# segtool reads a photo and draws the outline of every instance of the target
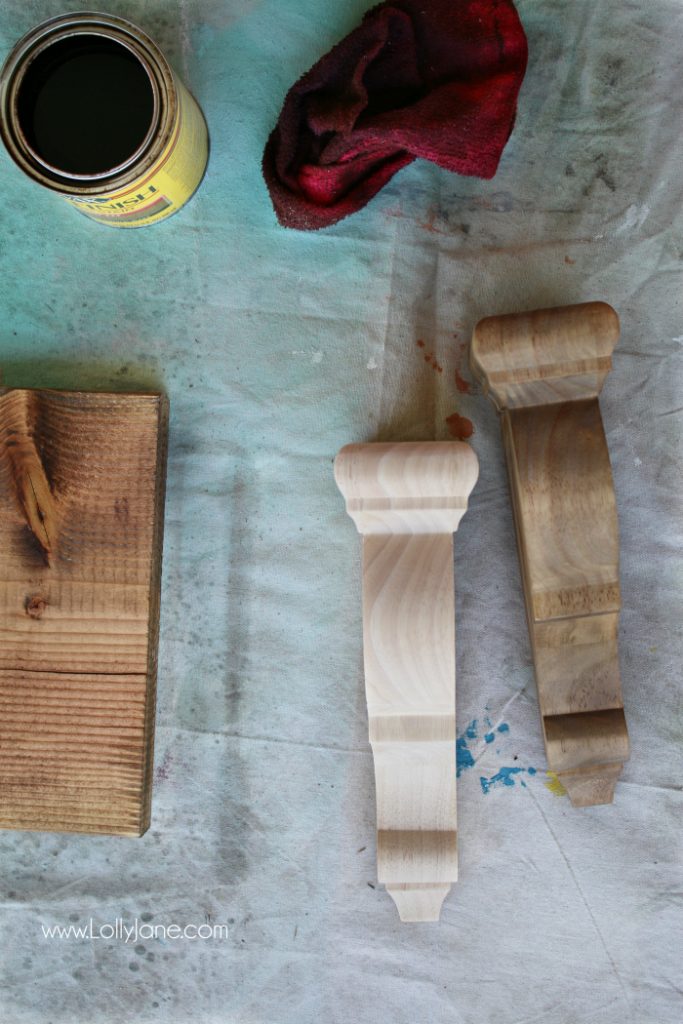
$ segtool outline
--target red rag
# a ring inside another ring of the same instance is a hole
[[[364,206],[398,170],[420,157],[456,173],[492,178],[514,123],[517,99],[527,64],[527,39],[512,0],[390,0],[368,11],[361,24],[322,58],[288,92],[279,119],[264,151],[263,172],[279,222],[286,227],[312,230],[333,224]]]

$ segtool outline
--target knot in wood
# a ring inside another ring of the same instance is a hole
[[[27,615],[34,619],[40,619],[47,606],[48,603],[46,598],[40,594],[35,594],[27,597],[25,601],[25,610]]]

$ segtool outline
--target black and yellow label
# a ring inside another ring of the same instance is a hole
[[[97,196],[64,196],[68,201],[91,219],[117,227],[137,227],[155,223],[175,213],[190,199],[202,179],[208,158],[208,138],[206,126],[201,110],[193,98],[178,79],[174,76],[178,100],[178,114],[175,126],[167,145],[152,167],[148,168],[137,180],[116,191]]]

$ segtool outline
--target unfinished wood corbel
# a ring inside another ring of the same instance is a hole
[[[575,807],[613,802],[614,786],[629,752],[619,672],[617,634],[620,605],[618,523],[610,463],[598,398],[611,364],[611,355],[620,333],[616,312],[607,303],[593,303],[486,318],[478,323],[472,336],[471,367],[499,412],[506,451],[523,584],[549,768],[557,774]]]
[[[459,442],[356,444],[342,448],[335,461],[335,478],[363,541],[363,623],[365,675],[370,737],[374,758],[376,787],[378,877],[393,898],[403,921],[438,921],[443,900],[457,877],[455,735],[455,624],[453,570],[453,538],[478,475],[477,457],[467,444]]]

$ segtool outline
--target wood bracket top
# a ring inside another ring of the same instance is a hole
[[[614,309],[603,301],[489,317],[479,321],[473,332],[470,355],[472,371],[482,385],[484,392],[499,410],[556,403],[598,396],[611,366],[611,355],[619,337],[619,319]]]
[[[350,444],[342,449],[335,460],[335,479],[346,500],[347,511],[361,534],[418,533],[454,533],[466,510],[468,497],[478,477],[478,461],[472,449],[465,442],[417,442]]]

